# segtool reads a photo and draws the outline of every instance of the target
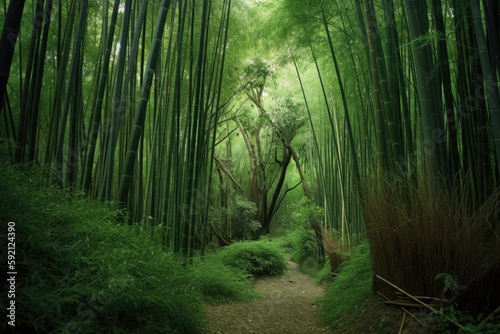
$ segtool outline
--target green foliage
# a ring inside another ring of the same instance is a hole
[[[339,319],[343,316],[357,309],[367,301],[372,287],[373,275],[369,246],[367,241],[353,248],[351,258],[341,264],[338,275],[331,284],[329,289],[321,301],[322,307],[320,317],[320,321],[331,324],[333,326],[339,325]]]
[[[315,273],[315,277],[317,284],[321,284],[325,282],[331,281],[332,277],[331,268],[329,261],[325,261],[321,269],[320,269]]]
[[[480,326],[480,325],[484,318],[483,314],[480,314],[475,317],[469,313],[460,310],[457,304],[449,305],[443,308],[436,310],[436,312],[432,312],[431,315],[435,323],[435,330],[440,333],[455,333],[457,327],[444,317],[446,317],[465,327],[458,330],[458,334],[472,333],[495,334],[500,332],[500,317],[491,317],[484,325]]]
[[[298,263],[301,269],[305,269],[305,267],[317,267],[317,250],[316,237],[313,228],[315,224],[320,224],[323,217],[323,209],[312,205],[306,204],[302,206],[292,214],[292,224],[293,230],[289,235],[293,250],[292,255],[293,260]]]
[[[316,240],[314,231],[306,226],[297,226],[289,235],[289,239],[292,245],[292,258],[301,268],[307,262],[316,258]]]
[[[259,222],[253,219],[256,215],[258,210],[255,203],[249,200],[245,197],[234,193],[233,200],[231,210],[231,226],[232,236],[236,238],[241,239],[248,238],[251,233],[259,229],[261,226]]]
[[[443,291],[442,294],[444,294],[451,288],[458,288],[457,281],[457,277],[456,275],[452,275],[445,273],[441,273],[435,276],[435,280],[437,280],[442,279],[444,283]]]
[[[324,209],[320,207],[308,204],[307,203],[307,199],[303,198],[303,205],[292,215],[297,223],[298,224],[304,224],[312,228],[317,224],[321,224],[324,218]]]
[[[291,252],[293,248],[293,244],[292,244],[291,240],[288,235],[280,235],[282,236],[272,237],[272,242],[287,252]],[[288,232],[284,232],[282,233],[286,233]]]
[[[210,208],[209,215],[210,220],[218,222],[222,222],[224,217],[228,217],[230,221],[231,231],[231,238],[242,239],[249,238],[252,232],[258,230],[261,226],[259,222],[253,219],[256,215],[258,210],[255,203],[249,200],[245,197],[237,194],[233,191],[231,198],[231,204],[230,208],[222,208],[218,209]]]
[[[288,94],[288,96],[275,98],[276,106],[272,108],[271,112],[269,113],[269,117],[274,127],[279,131],[280,135],[288,141],[291,141],[296,135],[299,129],[304,125],[306,120],[304,116],[304,108],[303,104],[295,102]]]
[[[236,268],[228,267],[221,263],[219,259],[213,256],[208,256],[194,265],[193,270],[194,283],[196,287],[202,294],[206,302],[211,303],[220,303],[230,301],[248,301],[257,296],[258,294],[253,287],[252,283],[242,271]]]
[[[257,241],[245,241],[233,244],[227,247],[222,248],[216,255],[226,265],[243,270],[247,275],[255,277],[264,276],[277,276],[283,274],[287,268],[287,262],[284,255],[284,251],[277,245],[265,239]]]
[[[249,85],[251,88],[258,89],[262,90],[265,85],[266,79],[274,74],[274,72],[270,64],[267,63],[258,58],[255,59],[249,64],[245,67],[244,72],[246,77],[251,80]]]
[[[191,332],[199,329],[203,321],[203,303],[189,272],[176,258],[161,251],[146,236],[129,227],[116,224],[117,212],[75,194],[64,193],[57,189],[46,187],[31,174],[0,166],[0,216],[5,225],[6,221],[14,221],[16,232],[16,267],[18,274],[16,284],[16,305],[30,306],[16,308],[16,328],[23,332],[55,332],[79,330],[83,332],[167,332],[172,333]]]

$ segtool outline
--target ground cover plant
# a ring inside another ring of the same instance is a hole
[[[224,265],[217,257],[208,255],[194,264],[192,270],[195,286],[202,294],[205,301],[214,304],[222,303],[230,301],[248,301],[258,296],[253,286],[252,282],[242,270]]]
[[[316,253],[316,241],[315,234],[313,230],[305,226],[297,227],[290,231],[289,235],[289,239],[292,246],[291,254],[293,261],[299,264],[301,270],[306,271],[313,271],[317,268],[318,264]]]
[[[325,261],[325,250],[323,246],[323,241],[321,225],[324,215],[324,210],[309,203],[305,198],[294,206],[295,210],[291,215],[291,228],[287,236],[288,240],[292,247],[291,256],[293,261],[297,263],[302,271],[312,274],[318,269],[322,267]]]
[[[28,172],[24,173],[2,166],[0,172],[2,176],[0,195],[0,216],[3,222],[12,221],[16,222],[17,269],[19,273],[16,294],[16,305],[31,305],[18,308],[16,329],[26,332],[58,332],[62,331],[99,332],[183,332],[195,330],[201,326],[203,319],[203,305],[201,296],[196,290],[190,273],[172,254],[166,253],[149,241],[145,235],[117,223],[117,212],[79,196],[46,186],[35,176]]]
[[[500,316],[493,316],[487,319],[482,314],[475,316],[471,315],[470,313],[464,312],[459,309],[457,304],[453,304],[442,308],[431,314],[435,330],[439,333],[451,334],[452,333],[463,334],[467,333],[484,334],[495,334],[500,332]],[[459,328],[455,325],[451,323],[448,319],[450,319],[463,326],[463,328]]]
[[[321,302],[322,308],[320,316],[320,321],[330,324],[333,327],[341,327],[347,325],[342,322],[342,317],[347,314],[356,310],[360,310],[367,301],[372,289],[373,273],[368,242],[365,242],[353,248],[351,257],[340,265],[338,272],[338,276],[330,284],[329,288]]]
[[[1,165],[0,170],[0,215],[2,222],[12,221],[16,223],[17,267],[19,272],[16,295],[16,305],[31,305],[17,308],[17,329],[27,332],[70,332],[76,330],[83,332],[161,332],[176,333],[193,332],[200,329],[204,320],[203,300],[210,302],[218,302],[232,300],[248,300],[257,295],[253,286],[241,270],[226,266],[212,258],[197,262],[192,266],[185,266],[182,261],[171,253],[165,252],[144,233],[133,227],[118,224],[118,212],[103,205],[86,199],[80,194],[68,193],[46,185],[40,178],[29,170],[23,171]]]
[[[223,264],[242,270],[250,277],[273,276],[277,276],[283,274],[287,269],[287,263],[283,249],[265,238],[258,241],[245,241],[232,244],[219,250],[215,256],[220,259]]]

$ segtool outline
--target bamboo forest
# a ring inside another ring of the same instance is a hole
[[[293,333],[500,333],[500,1],[491,0],[0,0],[0,209],[2,260],[2,333]]]

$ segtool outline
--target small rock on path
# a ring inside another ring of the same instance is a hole
[[[320,307],[316,302],[317,299],[324,296],[325,288],[317,285],[311,278],[300,272],[296,263],[289,261],[289,269],[288,273],[278,277],[270,277],[257,280],[255,284],[256,290],[263,295],[250,302],[234,302],[218,305],[206,305],[206,312],[208,320],[205,326],[205,333],[212,334],[257,333],[262,334],[310,334],[323,333],[328,334],[333,333],[327,326],[317,324]]]

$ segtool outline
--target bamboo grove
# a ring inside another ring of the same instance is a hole
[[[320,95],[323,101],[321,121],[312,124],[322,136],[315,143],[321,162],[316,174],[324,189],[324,198],[331,228],[340,229],[351,228],[353,233],[359,233],[363,228],[357,200],[363,199],[363,185],[375,175],[382,175],[390,184],[400,188],[400,197],[408,199],[408,189],[424,178],[449,193],[459,193],[467,187],[468,202],[476,209],[496,190],[499,175],[498,146],[499,127],[498,108],[499,45],[498,24],[499,9],[497,2],[460,1],[382,1],[354,0],[342,4],[326,1],[308,1],[300,3],[292,0],[282,4],[281,15],[283,22],[296,26],[295,32],[287,38],[301,51],[297,76],[316,72],[318,85],[313,88],[303,87],[305,99]],[[350,221],[346,224],[346,210]],[[329,125],[326,129],[320,123]]]
[[[24,8],[22,29],[28,28],[28,16],[33,17],[31,39],[19,39],[16,49],[10,50],[19,68],[18,78],[11,76],[3,110],[5,120],[2,137],[16,143],[9,148],[16,163],[43,166],[54,184],[74,192],[84,191],[93,197],[113,203],[124,209],[126,221],[142,224],[146,228],[154,228],[155,237],[161,240],[167,248],[190,255],[194,247],[194,235],[204,234],[206,221],[203,214],[207,208],[215,133],[222,96],[221,92],[230,8],[230,1],[138,1],[40,1],[31,4],[11,0],[5,16],[19,22]],[[15,114],[19,122],[13,120]]]
[[[241,1],[221,0],[149,1],[145,0],[65,1],[40,0],[30,3],[3,0],[5,17],[0,56],[1,145],[17,164],[42,166],[52,183],[74,192],[82,192],[123,209],[125,222],[138,224],[167,248],[190,256],[204,247],[213,229],[209,223],[209,208],[229,208],[233,192],[254,201],[263,234],[269,232],[286,195],[295,190],[325,211],[323,230],[338,231],[344,246],[368,233],[375,262],[384,270],[384,263],[401,263],[402,245],[409,244],[408,261],[413,261],[416,248],[442,251],[446,245],[459,248],[452,240],[468,240],[469,250],[483,254],[483,243],[495,251],[498,244],[498,185],[500,178],[500,108],[498,83],[500,72],[500,7],[496,0],[354,0],[341,2],[328,0]],[[397,282],[411,282],[411,272],[389,272]],[[472,269],[464,281],[478,285],[485,284]],[[245,154],[244,162],[234,165],[236,147]],[[483,273],[481,258],[467,264]],[[230,217],[222,215],[223,228],[230,234]],[[421,266],[441,271],[438,262]],[[500,262],[497,256],[485,259],[488,264]],[[421,258],[430,259],[437,253],[424,253]],[[415,287],[430,295],[439,293]]]
[[[301,84],[305,102],[321,92],[323,103],[317,106],[323,116],[311,118],[311,124],[321,135],[315,142],[318,163],[315,174],[320,188],[318,203],[323,198],[328,218],[324,224],[332,230],[342,231],[343,244],[366,229],[377,273],[418,294],[439,296],[443,289],[433,276],[443,272],[456,274],[456,284],[469,288],[457,295],[468,307],[490,308],[498,302],[497,292],[482,293],[481,286],[493,286],[498,277],[499,263],[498,185],[500,168],[499,151],[500,120],[498,111],[500,63],[499,17],[500,9],[497,1],[454,0],[450,1],[391,1],[354,0],[344,3],[321,1],[298,2],[291,0],[282,4],[283,21],[296,26],[296,33],[288,40],[301,48],[300,61],[295,63],[298,79],[316,71],[316,84],[310,88]],[[489,249],[484,254],[479,247]]]

